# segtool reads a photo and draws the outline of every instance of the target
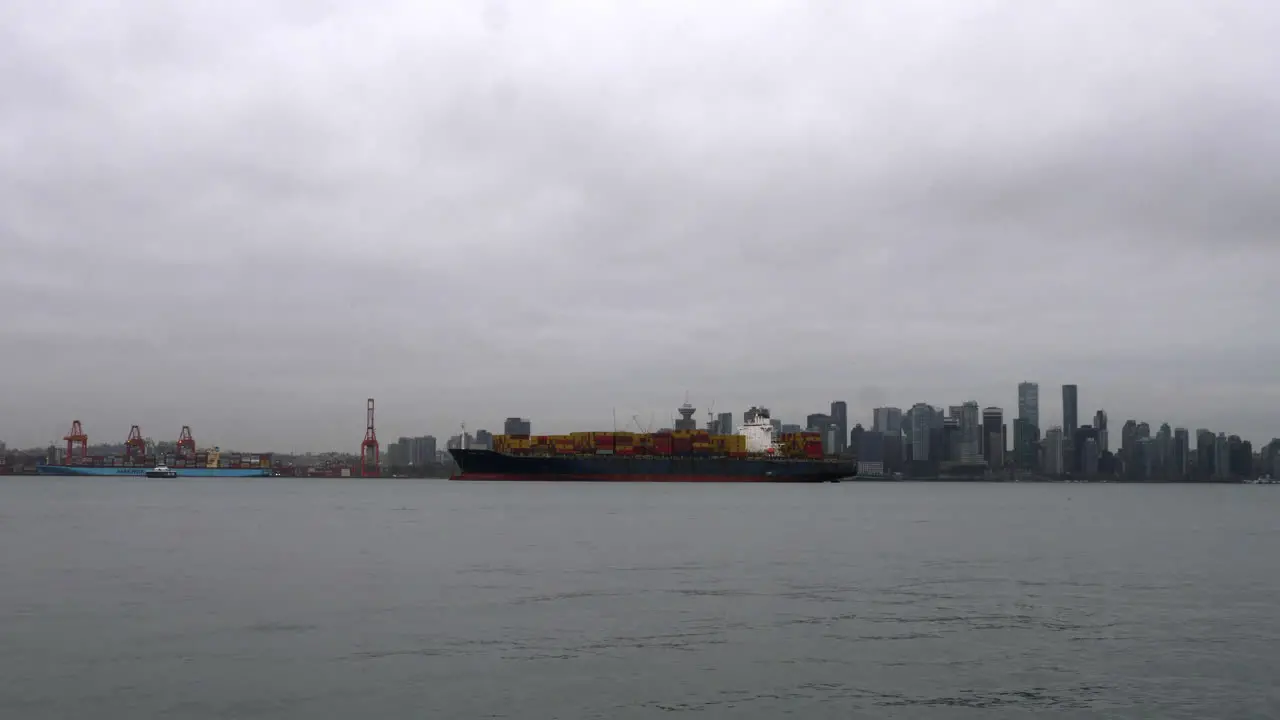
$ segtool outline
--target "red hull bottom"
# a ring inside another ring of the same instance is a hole
[[[658,475],[628,474],[554,475],[517,475],[482,473],[465,473],[452,476],[449,480],[464,481],[526,481],[559,482],[563,481],[578,482],[621,482],[738,483],[748,482],[763,483],[819,483],[827,480],[763,476],[730,476],[662,474]]]

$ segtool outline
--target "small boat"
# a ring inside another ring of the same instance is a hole
[[[148,478],[165,478],[169,479],[178,477],[178,473],[165,465],[158,465],[151,470],[145,472],[145,476]]]

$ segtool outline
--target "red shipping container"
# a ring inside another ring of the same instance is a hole
[[[687,455],[692,454],[692,441],[686,437],[681,438],[672,438],[672,454],[677,455]]]

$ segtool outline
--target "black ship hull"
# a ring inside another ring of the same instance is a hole
[[[514,455],[485,450],[449,449],[459,469],[452,480],[587,481],[592,482],[754,482],[809,483],[835,482],[856,475],[855,464],[851,461],[821,459],[757,458],[594,455],[554,456]]]

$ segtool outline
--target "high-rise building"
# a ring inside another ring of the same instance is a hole
[[[797,424],[782,424],[777,431],[782,434],[790,434],[804,431],[804,428]]]
[[[1221,480],[1229,479],[1230,475],[1230,449],[1229,440],[1226,434],[1220,432],[1215,439],[1214,466],[1214,477]]]
[[[1196,430],[1196,450],[1197,460],[1196,467],[1197,475],[1202,479],[1213,477],[1215,466],[1215,437],[1210,430],[1201,428]]]
[[[1030,420],[1023,418],[1016,418],[1014,424],[1014,461],[1016,466],[1022,469],[1035,469],[1037,460],[1037,450],[1040,440],[1038,429]]]
[[[832,419],[832,423],[838,427],[838,437],[836,441],[836,446],[835,453],[842,453],[848,446],[849,431],[847,405],[846,401],[833,401],[830,406],[830,415]]]
[[[770,422],[775,438],[779,436],[782,432],[783,422],[779,419],[775,418],[771,418]]]
[[[480,429],[476,431],[475,438],[475,444],[477,449],[492,449],[493,444],[492,439],[492,434],[488,431],[484,429]]]
[[[1161,477],[1172,475],[1173,457],[1173,434],[1169,423],[1162,423],[1155,437],[1154,451],[1156,456],[1154,463]]]
[[[1063,465],[1064,451],[1063,431],[1061,427],[1055,426],[1046,431],[1045,438],[1044,471],[1047,475],[1054,476],[1062,475],[1064,471]]]
[[[726,435],[735,434],[736,430],[733,426],[733,414],[721,412],[718,416],[718,433]]]
[[[840,435],[839,426],[833,421],[822,434],[823,453],[827,455],[833,455],[841,452],[840,448],[846,439]]]
[[[903,413],[901,409],[896,407],[880,407],[873,410],[873,430],[884,434],[900,433],[903,419]]]
[[[967,463],[977,463],[983,461],[980,439],[982,431],[982,421],[979,406],[976,401],[967,401],[961,406],[960,421],[961,448],[960,457],[961,461]]]
[[[885,474],[885,435],[881,432],[873,430],[864,432],[860,435],[857,447],[858,454],[857,467],[859,476],[872,477],[877,477]]]
[[[509,417],[504,422],[504,434],[509,435],[522,435],[526,436],[531,434],[531,420],[514,417]]]
[[[998,445],[1002,456],[1004,449],[1003,430],[1003,412],[1002,408],[992,406],[982,409],[982,436],[983,456],[990,465]]]
[[[1107,415],[1105,411],[1100,409],[1095,413],[1093,427],[1097,430],[1099,450],[1100,454],[1108,452],[1110,449],[1107,426]]]
[[[1252,444],[1236,435],[1230,435],[1228,439],[1229,465],[1230,476],[1234,478],[1251,478],[1253,469],[1253,459]]]
[[[962,455],[960,425],[960,420],[958,416],[944,418],[944,426],[941,433],[941,443],[934,443],[932,436],[930,442],[931,448],[937,448],[941,451],[934,453],[938,459],[953,462],[960,462]]]
[[[395,443],[388,447],[387,457],[388,463],[391,467],[402,468],[409,466],[412,462],[412,439],[408,437],[399,437]]]
[[[1021,382],[1018,386],[1018,417],[1027,421],[1039,431],[1040,426],[1038,391],[1038,383],[1030,382]]]
[[[1144,480],[1152,480],[1156,471],[1154,441],[1148,436],[1137,437],[1135,454],[1136,458],[1137,476]]]
[[[806,431],[821,432],[825,433],[827,429],[832,423],[832,419],[829,415],[820,413],[816,413],[806,416]]]
[[[850,430],[847,447],[856,458],[857,453],[861,446],[861,437],[866,431],[860,423]]]
[[[1081,472],[1088,477],[1093,477],[1097,475],[1098,471],[1100,456],[1100,452],[1097,440],[1092,437],[1085,439],[1081,453]]]
[[[1178,427],[1173,432],[1171,477],[1181,480],[1186,478],[1190,470],[1189,460],[1190,454],[1190,442],[1189,433],[1186,428]]]
[[[910,437],[911,447],[911,460],[916,461],[928,461],[930,457],[930,434],[934,412],[932,407],[925,403],[918,403],[912,406],[910,413],[911,431]]]
[[[1079,428],[1078,421],[1078,389],[1076,384],[1064,384],[1062,388],[1063,410],[1063,428],[1064,436],[1069,437],[1074,437],[1075,430]]]
[[[1062,389],[1064,460],[1064,472],[1074,473],[1078,470],[1077,463],[1079,449],[1075,447],[1075,438],[1078,427],[1078,390],[1076,384],[1063,384]]]
[[[1077,429],[1072,439],[1071,450],[1068,454],[1070,460],[1065,464],[1069,466],[1069,471],[1074,474],[1084,473],[1085,463],[1085,446],[1091,439],[1094,443],[1094,447],[1097,448],[1097,430],[1088,424]],[[1098,450],[1098,459],[1100,464],[1102,451]]]

